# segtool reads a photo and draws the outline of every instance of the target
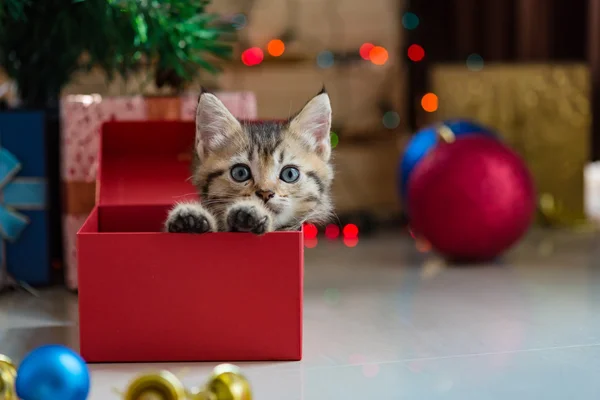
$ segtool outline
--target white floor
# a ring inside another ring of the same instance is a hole
[[[254,400],[346,400],[447,399],[466,400],[511,399],[578,400],[597,399],[600,392],[600,239],[590,234],[538,232],[533,233],[501,263],[471,267],[449,267],[430,254],[419,253],[408,238],[389,234],[361,240],[355,248],[347,248],[341,241],[333,242],[321,239],[316,248],[306,250],[304,361],[296,363],[239,363],[254,386]],[[65,291],[44,291],[39,299],[20,292],[0,297],[0,352],[20,360],[25,352],[40,344],[61,343],[77,347],[76,317],[76,296]],[[158,364],[91,365],[93,383],[90,400],[120,399],[114,390],[123,390],[130,379],[139,372],[165,368],[177,373],[185,369],[180,378],[191,387],[201,384],[214,364]]]

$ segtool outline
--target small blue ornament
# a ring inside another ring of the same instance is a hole
[[[17,396],[23,400],[85,400],[88,396],[90,385],[90,378],[89,371],[85,362],[77,353],[66,347],[58,345],[46,345],[38,348],[29,353],[21,363],[17,371],[16,386]]]
[[[408,182],[412,172],[416,166],[439,141],[437,128],[442,125],[449,129],[457,137],[470,134],[482,134],[491,136],[497,138],[497,135],[488,128],[468,120],[459,119],[445,121],[440,124],[431,125],[424,128],[417,132],[411,139],[406,148],[398,166],[399,188],[402,199],[406,200]]]

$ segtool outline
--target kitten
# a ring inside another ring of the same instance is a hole
[[[217,97],[209,93],[201,93],[196,114],[196,140],[192,179],[200,194],[200,202],[178,204],[171,210],[165,223],[165,230],[169,232],[200,233],[220,231],[251,232],[258,235],[277,230],[296,230],[305,222],[326,222],[333,211],[329,192],[334,172],[330,163],[331,151],[330,137],[331,111],[329,96],[324,89],[310,100],[299,113],[285,122],[239,122],[227,109]]]

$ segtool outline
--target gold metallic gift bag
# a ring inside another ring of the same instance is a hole
[[[499,64],[486,67],[479,71],[469,71],[465,65],[439,65],[432,67],[430,78],[432,92],[439,96],[439,110],[428,115],[429,122],[461,117],[473,119],[496,130],[510,146],[525,159],[533,175],[538,193],[541,213],[549,223],[572,225],[584,220],[584,186],[583,169],[589,158],[589,135],[591,125],[590,104],[590,78],[588,68],[584,65],[559,65],[541,64],[537,65]]]

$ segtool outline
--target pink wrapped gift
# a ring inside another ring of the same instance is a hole
[[[61,141],[61,172],[64,188],[63,240],[64,248],[64,262],[67,286],[73,290],[77,289],[77,270],[76,233],[95,204],[95,186],[97,167],[97,158],[100,128],[103,122],[111,120],[144,120],[171,119],[194,120],[198,94],[186,94],[179,97],[103,97],[99,95],[67,95],[61,101],[62,136]],[[256,100],[253,93],[244,92],[215,93],[235,116],[241,119],[255,119],[257,115]]]

